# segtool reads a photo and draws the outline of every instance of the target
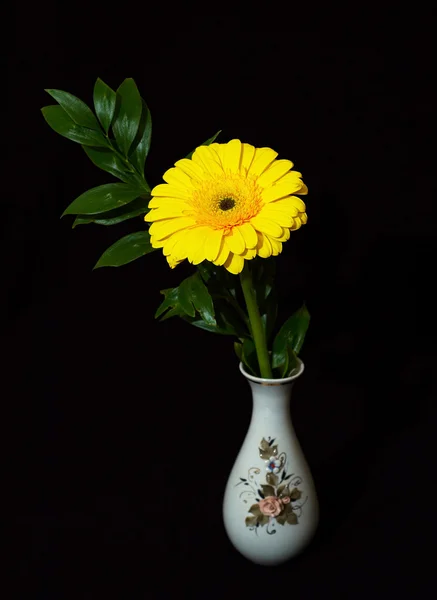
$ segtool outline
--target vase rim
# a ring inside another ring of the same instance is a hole
[[[266,386],[279,386],[289,384],[298,378],[304,371],[305,367],[303,361],[297,357],[298,362],[298,366],[294,374],[286,378],[276,379],[271,379],[258,377],[251,375],[244,370],[244,366],[242,362],[239,363],[239,368],[242,374],[249,380],[255,383]]]

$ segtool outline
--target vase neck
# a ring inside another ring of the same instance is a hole
[[[265,385],[249,381],[248,382],[252,390],[253,406],[254,415],[259,412],[270,414],[276,414],[280,415],[289,414],[290,399],[294,382],[281,385]]]

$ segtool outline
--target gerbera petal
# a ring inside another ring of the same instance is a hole
[[[302,222],[302,224],[306,224],[308,219],[307,214],[305,213],[301,213],[299,216]]]
[[[188,232],[184,240],[184,243],[187,248],[187,259],[193,264],[198,264],[204,260],[205,260],[205,244],[210,228],[206,226],[194,228]]]
[[[286,228],[282,228],[283,233],[282,234],[281,236],[275,237],[276,240],[280,242],[284,242],[288,240],[290,237],[290,228],[284,227]]]
[[[170,219],[162,221],[155,222],[150,226],[149,231],[150,235],[154,236],[158,239],[162,239],[173,233],[180,230],[191,226],[195,224],[195,222],[192,218],[188,217],[180,217],[178,218]]]
[[[179,188],[183,189],[188,188],[193,188],[192,178],[179,168],[173,167],[168,170],[164,173],[163,178],[167,183],[172,185],[179,189]]]
[[[272,247],[272,256],[276,256],[282,252],[282,243],[276,239],[271,236],[268,236],[269,241]]]
[[[258,240],[257,247],[256,246],[257,253],[260,257],[265,258],[269,258],[272,254],[272,246],[267,236],[257,231]]]
[[[294,223],[293,224],[290,228],[292,230],[296,230],[300,228],[302,224],[302,222],[299,216],[293,219]]]
[[[174,257],[171,255],[170,255],[166,257],[168,263],[170,267],[170,268],[174,269],[183,259],[179,260]]]
[[[274,184],[263,189],[261,196],[264,202],[268,203],[287,196],[294,193],[298,193],[302,186],[302,183],[299,177],[288,177],[293,173],[288,173],[287,175],[281,178]]]
[[[261,148],[255,150],[255,154],[251,165],[249,169],[249,173],[256,176],[261,175],[266,168],[274,161],[278,154],[278,153],[269,148]]]
[[[223,168],[227,171],[229,171],[233,173],[237,173],[239,171],[241,154],[241,141],[237,139],[234,139],[226,144],[225,149],[223,160]]]
[[[177,167],[185,173],[192,178],[196,180],[201,181],[205,179],[205,173],[203,169],[197,164],[191,160],[185,158],[180,160],[175,163],[175,167]]]
[[[152,196],[172,198],[171,197],[186,199],[191,199],[192,195],[191,190],[187,189],[180,188],[173,185],[167,184],[159,184],[152,189],[151,194]]]
[[[274,208],[272,208],[268,205],[263,208],[260,214],[263,218],[267,218],[276,223],[282,227],[291,227],[293,224],[293,216],[289,212]]]
[[[209,261],[214,261],[217,257],[220,250],[223,233],[223,229],[211,229],[207,238],[205,242],[205,258]]]
[[[307,195],[308,193],[308,187],[303,183],[302,182],[302,186],[299,191],[293,192],[302,195]]]
[[[171,254],[176,244],[186,235],[189,230],[183,230],[179,231],[158,242],[158,243],[163,245],[163,253],[166,257]]]
[[[162,205],[158,208],[153,209],[144,217],[144,221],[151,222],[164,219],[169,218],[179,217],[184,215],[184,211],[189,207],[184,203],[179,204],[172,203],[168,205]]]
[[[267,204],[268,208],[279,209],[288,212],[293,216],[297,216],[298,214],[302,212],[306,209],[305,205],[300,198],[298,198],[295,196],[291,196],[279,199],[273,202]]]
[[[305,203],[301,199],[296,196],[288,196],[290,197],[280,199],[269,204],[270,205],[288,209],[295,208],[299,212],[305,212],[306,208]]]
[[[256,232],[253,226],[249,223],[245,223],[237,227],[239,231],[243,237],[245,242],[246,248],[255,248],[257,244],[258,239],[257,238]]]
[[[244,260],[241,256],[230,253],[228,258],[223,266],[230,272],[234,274],[239,274],[243,270],[244,264]]]
[[[217,265],[220,266],[224,264],[228,257],[230,253],[229,247],[227,245],[224,240],[224,237],[222,237],[220,248],[219,252],[216,258],[212,262]]]
[[[256,248],[246,248],[246,249],[240,256],[247,260],[249,260],[253,259],[257,255],[257,251]]]
[[[257,180],[257,184],[264,188],[271,185],[282,177],[292,169],[293,164],[290,160],[280,159],[282,160],[277,160],[268,168],[267,168]]]
[[[241,254],[246,249],[245,241],[243,236],[237,227],[234,227],[224,238],[226,243],[231,251],[236,254]]]
[[[243,176],[246,176],[252,163],[255,153],[255,147],[251,145],[246,143],[242,143],[241,151],[240,166],[240,171]]]
[[[217,159],[216,155],[209,147],[205,146],[199,146],[193,154],[192,160],[203,168],[205,172],[211,175],[223,175],[223,170]]]
[[[265,218],[260,215],[253,217],[250,221],[252,225],[256,230],[276,237],[281,235],[282,231],[281,227],[274,221],[270,219]]]
[[[217,156],[218,156],[220,164],[223,166],[224,155],[224,151],[226,144],[212,143],[209,147],[216,152]]]

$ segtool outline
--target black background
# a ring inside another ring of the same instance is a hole
[[[435,537],[435,335],[432,325],[436,246],[435,213],[432,38],[428,15],[391,13],[384,22],[380,12],[355,17],[325,12],[311,18],[281,16],[253,25],[239,17],[208,17],[180,11],[151,19],[145,8],[124,7],[121,15],[100,4],[95,10],[49,4],[16,9],[14,40],[9,52],[8,113],[3,115],[8,157],[2,220],[2,276],[3,406],[8,409],[6,427],[13,433],[5,455],[12,475],[13,519],[19,584],[32,590],[19,598],[126,598],[290,595],[299,598],[382,598],[402,592],[426,596],[432,591]],[[269,146],[294,162],[308,186],[308,225],[292,235],[278,260],[281,318],[305,300],[313,318],[302,356],[307,370],[294,389],[292,412],[297,433],[314,473],[322,510],[319,533],[304,555],[281,567],[267,569],[250,564],[233,550],[222,528],[221,503],[226,480],[247,428],[251,410],[249,386],[240,375],[230,339],[213,336],[178,321],[155,322],[153,315],[160,301],[159,290],[176,284],[193,269],[184,263],[172,272],[158,252],[120,269],[91,270],[103,250],[122,235],[141,229],[141,218],[108,229],[92,225],[71,229],[71,218],[58,219],[65,207],[84,190],[112,180],[91,164],[79,146],[51,132],[38,110],[52,101],[43,88],[65,89],[90,103],[97,76],[116,88],[125,77],[134,77],[151,110],[154,130],[146,176],[154,186],[168,167],[220,128],[222,142],[237,137],[258,146]]]

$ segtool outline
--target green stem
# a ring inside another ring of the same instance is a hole
[[[137,178],[138,178],[141,185],[145,187],[145,191],[150,192],[150,187],[144,177],[127,158],[116,149],[108,135],[106,135],[107,143],[108,141],[109,146],[114,153],[124,164],[127,168],[129,172],[133,174]]]
[[[256,296],[253,286],[252,276],[249,265],[246,263],[243,270],[240,274],[240,280],[246,304],[254,342],[260,369],[261,377],[268,379],[272,379],[272,373],[269,356],[264,329],[256,300]]]

